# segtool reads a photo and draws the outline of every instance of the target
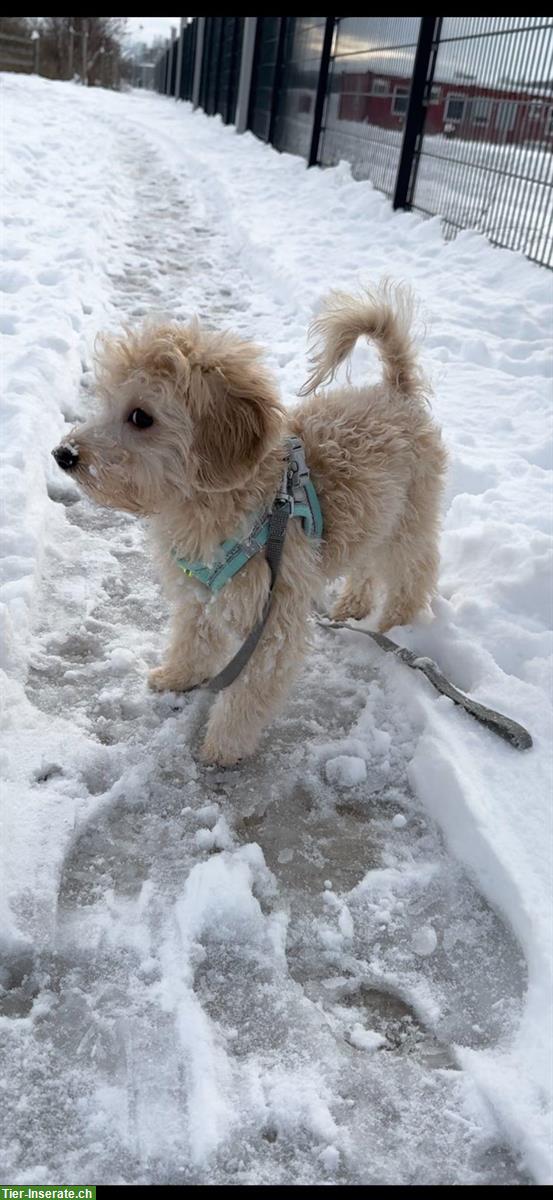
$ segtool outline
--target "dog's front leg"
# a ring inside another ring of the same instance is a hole
[[[188,595],[174,609],[171,618],[170,639],[164,662],[149,672],[148,679],[149,686],[155,690],[185,691],[207,680],[221,668],[228,652],[228,639],[226,633],[212,617],[211,609],[212,605],[211,596],[204,601]]]
[[[234,684],[219,694],[212,708],[205,738],[200,754],[202,761],[222,765],[232,765],[253,753],[264,729],[275,710],[279,708],[300,666],[306,647],[309,598],[298,594],[298,589],[278,581],[272,609],[267,626],[251,659]]]

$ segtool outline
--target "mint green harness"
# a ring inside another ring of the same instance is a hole
[[[244,539],[230,538],[221,543],[215,554],[213,562],[209,564],[180,557],[176,558],[176,562],[186,575],[197,579],[204,584],[214,593],[219,592],[249,561],[267,545],[272,506],[254,516],[251,530]],[[301,441],[296,438],[290,438],[281,494],[285,494],[291,503],[290,517],[301,521],[306,536],[317,539],[323,535],[323,520],[318,497],[310,478]]]

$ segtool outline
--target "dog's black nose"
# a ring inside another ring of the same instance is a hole
[[[67,444],[62,444],[51,451],[59,467],[66,471],[73,469],[77,465],[79,458],[79,454],[77,449]]]

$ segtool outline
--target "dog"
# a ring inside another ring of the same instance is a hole
[[[58,463],[96,503],[149,518],[154,555],[170,598],[172,613],[169,644],[163,664],[149,672],[150,688],[179,692],[200,685],[219,672],[262,615],[269,589],[269,572],[264,553],[258,553],[216,594],[180,568],[178,557],[212,563],[226,538],[247,535],[255,513],[271,506],[281,484],[284,438],[294,435],[301,439],[325,523],[321,540],[309,538],[297,520],[290,519],[268,621],[255,652],[234,683],[216,696],[199,756],[203,762],[229,766],[254,753],[267,723],[286,698],[308,646],[309,613],[326,582],[346,576],[332,615],[337,619],[369,617],[383,588],[385,597],[377,628],[381,631],[411,622],[429,604],[437,583],[439,518],[446,459],[440,433],[431,416],[412,336],[412,304],[407,291],[386,285],[356,297],[334,292],[313,327],[315,347],[310,378],[298,394],[304,399],[294,410],[284,409],[259,349],[228,332],[213,332],[198,325],[147,325],[119,336],[100,339],[95,360],[100,412],[81,424],[52,452]],[[371,386],[320,388],[330,382],[361,336],[374,341],[382,359],[382,379]]]

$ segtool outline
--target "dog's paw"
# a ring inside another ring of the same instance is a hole
[[[198,755],[199,760],[203,765],[210,766],[232,767],[238,765],[244,756],[242,750],[237,746],[223,745],[215,738],[208,733],[205,738]]]
[[[345,621],[349,619],[357,619],[352,611],[352,605],[346,601],[340,599],[330,608],[330,618],[334,621]]]
[[[333,620],[338,621],[344,621],[349,619],[360,620],[366,618],[370,613],[373,606],[371,596],[367,585],[364,591],[358,593],[347,588],[339,595],[335,603],[331,608],[330,615]]]
[[[185,692],[194,686],[196,682],[191,679],[183,679],[182,674],[178,675],[167,666],[162,666],[149,670],[147,679],[148,685],[152,690],[161,691]]]

